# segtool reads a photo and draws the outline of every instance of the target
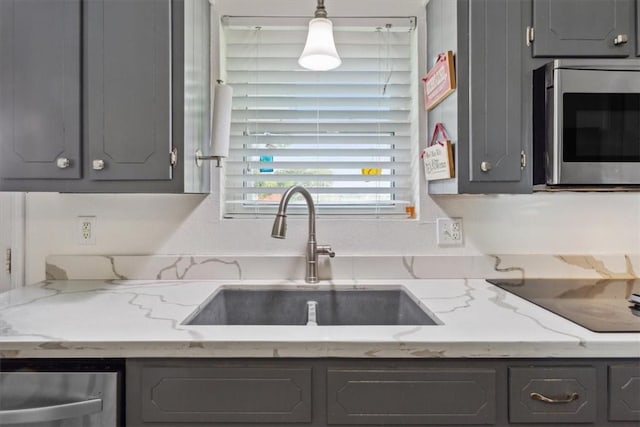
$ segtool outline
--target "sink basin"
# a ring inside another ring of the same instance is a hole
[[[309,313],[309,301],[315,301],[316,320],[318,325],[435,325],[439,323],[424,311],[403,289],[367,290],[344,289],[346,290],[256,289],[223,288],[215,294],[212,299],[189,316],[184,323],[190,325],[306,325],[313,315]]]

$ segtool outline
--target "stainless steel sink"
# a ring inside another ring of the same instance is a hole
[[[189,316],[184,323],[190,325],[315,325],[391,325],[435,325],[439,324],[435,317],[426,313],[403,289],[365,290],[355,289],[335,290],[266,289],[244,288],[223,288],[214,295],[212,299]]]

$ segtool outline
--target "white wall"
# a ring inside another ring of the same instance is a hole
[[[512,254],[607,254],[640,253],[640,193],[572,193],[565,192],[524,195],[424,197],[422,219],[413,221],[342,220],[318,219],[318,242],[331,244],[338,255],[460,255],[496,253]],[[219,204],[217,196],[169,195],[80,195],[45,193],[27,194],[27,256],[26,283],[44,280],[45,257],[50,254],[189,254],[212,255],[303,255],[306,236],[306,219],[290,219],[287,240],[270,239],[271,220],[219,219]],[[435,242],[435,219],[441,216],[462,216],[464,223],[465,246],[461,248],[438,248]],[[78,215],[97,215],[96,246],[80,246],[76,240]]]
[[[506,253],[573,254],[607,254],[640,253],[640,193],[551,193],[524,195],[428,197],[421,183],[420,220],[318,220],[318,241],[332,245],[338,255],[421,255]],[[209,196],[175,195],[84,195],[34,193],[27,196],[27,256],[26,283],[44,280],[45,257],[50,254],[170,254],[227,255],[303,255],[306,236],[306,219],[290,220],[288,239],[276,240],[270,238],[271,220],[221,220],[218,193]],[[282,6],[289,16],[311,16],[315,7],[315,0],[212,0],[218,14],[245,15],[278,15]],[[363,10],[379,16],[407,15],[412,10],[418,15],[426,2],[422,0],[326,0],[329,16],[359,16]],[[435,242],[435,219],[443,216],[461,216],[464,222],[465,245],[461,248],[438,248]],[[96,215],[96,246],[81,246],[76,241],[78,215]],[[217,188],[219,179],[216,175],[213,188]]]

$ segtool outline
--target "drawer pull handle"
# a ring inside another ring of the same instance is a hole
[[[550,398],[543,395],[539,393],[533,392],[530,395],[531,399],[541,401],[546,403],[555,404],[561,404],[570,403],[579,399],[578,393],[572,393],[563,398]]]

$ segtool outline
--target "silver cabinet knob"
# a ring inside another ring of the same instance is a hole
[[[620,45],[625,44],[628,42],[628,38],[627,34],[619,34],[614,38],[613,42],[615,46],[619,46]]]
[[[481,161],[480,167],[481,171],[485,172],[489,172],[492,169],[493,165],[488,161],[483,161],[482,163]]]
[[[57,159],[56,160],[56,166],[61,169],[64,169],[69,167],[70,165],[70,160],[67,158],[59,158]]]
[[[103,170],[105,166],[105,164],[104,160],[93,160],[92,165],[93,170]]]

